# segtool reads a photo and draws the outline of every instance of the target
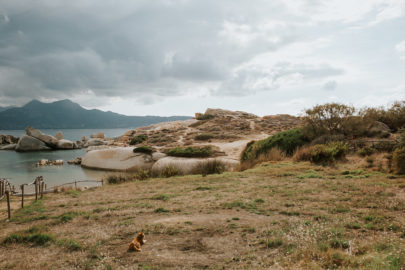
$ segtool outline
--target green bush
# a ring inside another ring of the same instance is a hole
[[[133,149],[134,154],[135,153],[140,153],[151,154],[153,151],[153,149],[147,146],[140,146]]]
[[[274,148],[278,148],[283,151],[288,155],[292,155],[297,148],[309,142],[303,134],[301,129],[292,129],[290,130],[278,133],[266,139],[254,142],[250,142],[242,153],[241,158],[241,162],[256,160],[260,155],[268,153],[270,149]]]
[[[344,158],[348,149],[346,144],[342,142],[334,142],[326,145],[317,145],[313,146],[312,151],[311,149],[310,161],[314,163],[332,163],[336,161]]]
[[[374,108],[368,108],[361,110],[360,115],[365,119],[369,119],[372,121],[379,121],[386,124],[391,130],[396,131],[405,126],[405,101],[398,101],[393,103],[391,107],[387,109],[382,108],[384,107]]]
[[[332,163],[336,161],[344,158],[346,154],[348,148],[346,144],[342,142],[332,142],[325,145],[323,144],[311,146],[303,147],[297,150],[293,158],[296,161],[309,161],[315,163]]]
[[[126,175],[117,174],[113,174],[115,175],[108,175],[106,180],[108,184],[118,184],[132,180],[133,179]]]
[[[179,147],[171,149],[167,152],[167,155],[177,157],[209,157],[211,154],[211,147],[207,146],[201,148],[193,147],[189,147],[185,148]]]
[[[347,150],[347,146],[345,143],[341,142],[334,142],[326,145],[317,145],[313,146],[312,151],[311,149],[310,161],[314,163],[332,163],[345,157]]]
[[[215,137],[213,134],[208,133],[204,133],[202,134],[197,135],[193,138],[196,140],[207,140],[211,139]]]
[[[209,114],[204,114],[200,115],[195,119],[200,120],[208,120],[214,118],[214,116]]]
[[[141,134],[143,135],[138,135],[132,138],[130,142],[130,145],[135,145],[143,142],[147,140],[148,136],[147,138],[147,135]]]
[[[398,148],[394,151],[392,159],[392,164],[394,168],[394,172],[397,174],[405,174],[405,147],[401,147],[403,148]]]

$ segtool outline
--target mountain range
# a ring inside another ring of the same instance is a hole
[[[6,130],[19,129],[24,129],[29,126],[41,129],[87,129],[110,128],[135,128],[141,126],[145,126],[161,122],[190,119],[190,116],[171,116],[167,117],[155,116],[128,116],[108,111],[108,112],[95,109],[88,110],[69,100],[67,99],[49,103],[44,103],[34,99],[22,107],[0,108],[0,129]]]

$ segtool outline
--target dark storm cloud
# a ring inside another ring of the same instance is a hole
[[[99,97],[139,97],[141,103],[150,104],[158,97],[182,95],[204,88],[213,95],[246,95],[259,91],[271,90],[294,78],[327,78],[343,74],[343,69],[326,64],[310,64],[300,61],[282,60],[263,69],[242,67],[244,64],[263,53],[275,52],[297,41],[304,42],[317,38],[312,27],[324,18],[308,18],[306,11],[314,12],[325,7],[317,1],[272,1],[258,0],[254,2],[229,0],[223,1],[158,0],[154,1],[102,1],[94,0],[72,1],[45,0],[35,1],[23,1],[5,0],[0,5],[0,98],[3,103],[18,103],[31,98],[55,99],[91,93]],[[332,20],[348,20],[344,16],[347,12],[343,8],[343,12],[331,13]]]
[[[42,1],[30,2],[6,1],[0,10],[0,37],[0,68],[3,75],[0,82],[0,96],[36,98],[40,97],[55,98],[75,94],[79,94],[90,89],[97,95],[113,96],[134,95],[144,91],[162,96],[179,94],[185,82],[226,81],[229,76],[230,69],[262,51],[272,50],[291,39],[291,34],[280,38],[277,33],[278,41],[267,41],[267,37],[255,36],[254,24],[259,10],[268,4],[264,2],[256,8],[249,4],[230,1],[219,2],[177,1],[122,1],[115,4],[111,1],[80,1],[69,3],[62,1]]]

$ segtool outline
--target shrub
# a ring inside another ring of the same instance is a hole
[[[370,119],[370,121],[379,121],[385,123],[391,130],[396,131],[405,126],[405,101],[398,101],[393,103],[391,107],[386,110],[382,107],[376,108],[366,108],[361,111],[360,114],[364,119]]]
[[[170,156],[181,157],[209,157],[211,154],[211,148],[212,147],[206,146],[201,148],[193,147],[189,147],[185,148],[179,147],[171,149],[166,153]]]
[[[132,180],[129,176],[120,174],[115,174],[113,175],[108,175],[107,178],[107,183],[110,184],[118,184]]]
[[[171,177],[181,175],[180,171],[176,167],[172,165],[169,165],[165,167],[158,173],[159,176],[168,178]]]
[[[134,174],[134,178],[138,180],[145,180],[149,178],[150,178],[151,174],[150,170],[144,169],[141,169],[137,170]]]
[[[305,126],[308,128],[309,132],[313,133],[314,137],[319,136],[325,134],[344,134],[344,122],[348,119],[354,115],[355,109],[354,107],[336,103],[328,103],[323,105],[318,105],[312,108],[306,110],[306,114],[304,118]]]
[[[202,114],[198,116],[195,118],[198,120],[208,120],[214,118],[214,115],[206,114]]]
[[[132,138],[130,142],[130,145],[135,145],[143,142],[148,139],[147,135],[143,134],[142,135],[138,135]]]
[[[347,150],[347,145],[342,142],[334,142],[324,145],[317,145],[305,147],[298,150],[294,156],[294,160],[299,161],[309,161],[313,163],[332,163],[345,157]]]
[[[206,175],[211,174],[220,174],[224,172],[225,170],[225,164],[222,162],[218,160],[214,159],[215,160],[212,160],[201,162],[193,169],[193,173],[198,174]]]
[[[196,140],[207,140],[211,139],[215,137],[213,134],[208,133],[204,133],[202,134],[197,135],[193,138]]]
[[[326,134],[324,135],[320,135],[322,136],[318,137],[311,141],[312,146],[313,145],[320,144],[326,144],[331,142],[344,141],[345,137],[343,134]]]
[[[403,148],[398,148],[394,151],[392,159],[392,164],[394,168],[394,172],[397,174],[405,174],[405,147],[401,147]]]
[[[134,154],[135,153],[139,153],[152,154],[153,150],[153,149],[147,146],[140,146],[133,149]]]
[[[308,141],[302,133],[301,129],[293,129],[278,133],[266,139],[254,142],[256,141],[248,143],[244,151],[242,152],[241,159],[242,162],[251,161],[255,160],[260,156],[269,152],[269,150],[273,148],[277,148],[284,152],[288,155],[292,155],[295,150],[299,147],[307,143]]]

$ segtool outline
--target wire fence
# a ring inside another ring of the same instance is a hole
[[[35,200],[42,199],[43,195],[47,193],[63,191],[66,187],[70,186],[71,188],[76,190],[80,188],[83,183],[95,183],[95,186],[103,186],[103,180],[78,180],[49,187],[46,184],[42,176],[37,176],[33,182],[29,183],[22,184],[17,188],[6,178],[0,178],[0,203],[5,197],[7,202],[8,218],[9,220],[11,217],[10,196],[14,196],[21,197],[21,208],[24,208],[24,198],[27,196],[35,196]],[[84,187],[85,190],[88,187]]]

